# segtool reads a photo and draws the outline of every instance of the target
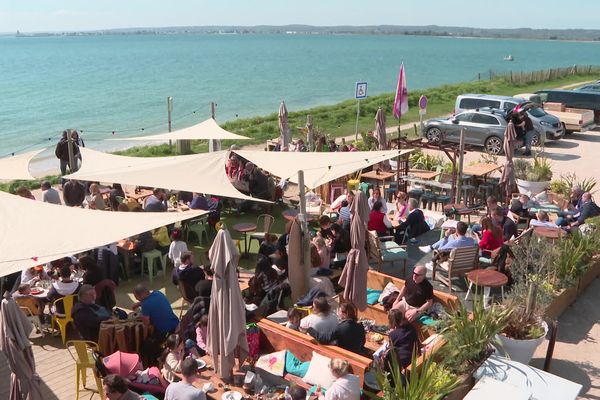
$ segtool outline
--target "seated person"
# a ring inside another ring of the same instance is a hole
[[[94,286],[98,283],[106,278],[105,271],[100,268],[92,257],[87,255],[79,258],[79,265],[80,269],[84,271],[83,276],[83,283],[88,284]]]
[[[298,385],[294,385],[293,387],[292,385],[288,393],[289,397],[290,395],[290,400],[306,400],[307,396],[307,390],[302,387]]]
[[[318,265],[314,268],[311,274],[320,274],[324,275],[330,273],[329,269],[330,267],[331,259],[330,252],[327,246],[324,238],[319,236],[315,236],[312,241],[312,245],[316,248],[319,256],[320,261]]]
[[[166,255],[169,250],[171,242],[168,231],[166,226],[163,226],[152,230],[152,236],[156,243],[156,248],[160,251],[162,255]]]
[[[60,269],[59,280],[53,282],[47,296],[48,302],[52,303],[55,301],[68,295],[76,294],[80,288],[79,282],[73,281],[71,277],[72,272],[70,267],[63,265]],[[64,315],[64,307],[62,301],[56,304],[56,308],[53,312],[60,315]]]
[[[560,226],[567,226],[580,212],[583,205],[583,199],[582,201],[583,192],[580,188],[576,187],[572,189],[569,197],[569,201],[565,210],[558,213],[558,217],[556,224]]]
[[[412,276],[405,280],[405,285],[401,290],[396,300],[392,306],[392,309],[401,311],[406,319],[410,322],[415,321],[418,317],[429,309],[433,303],[433,287],[430,282],[426,279],[426,275],[427,269],[422,265],[417,265],[414,269]]]
[[[50,280],[50,277],[42,265],[32,267],[28,268],[22,271],[21,276],[21,284],[28,284],[32,286],[38,282],[43,280],[48,281]]]
[[[170,334],[165,343],[163,352],[160,359],[162,367],[161,371],[163,376],[167,381],[172,382],[179,380],[175,374],[181,372],[181,364],[184,358],[184,343],[177,334]]]
[[[208,328],[208,314],[203,314],[200,318],[196,326],[196,343],[195,341],[196,346],[206,354],[207,350]]]
[[[482,231],[481,239],[479,242],[479,247],[481,251],[482,256],[486,257],[490,257],[492,251],[497,249],[501,247],[504,243],[502,230],[495,224],[492,221],[490,217],[483,217],[481,221]]]
[[[346,199],[341,202],[341,206],[338,212],[339,216],[338,222],[344,229],[349,230],[351,216],[349,203]]]
[[[323,215],[319,217],[319,219],[320,231],[318,232],[321,237],[325,239],[329,239],[333,237],[333,235],[331,231],[331,228],[333,224],[329,216],[325,215]]]
[[[408,214],[408,197],[406,193],[398,190],[395,194],[395,201],[396,209],[394,213],[394,218],[399,221],[405,220]]]
[[[391,309],[388,314],[388,319],[391,330],[389,333],[389,346],[395,352],[399,365],[403,368],[408,367],[412,360],[413,351],[419,352],[420,345],[417,332],[413,325],[409,323],[400,310]],[[392,358],[391,350],[387,355],[385,362],[385,368],[388,372],[392,370]]]
[[[275,253],[278,247],[278,239],[276,235],[265,233],[264,239],[261,244],[259,248],[258,253],[266,257],[268,257]]]
[[[141,315],[149,318],[150,323],[154,326],[156,337],[163,338],[175,331],[179,322],[171,307],[170,303],[164,294],[157,290],[151,292],[142,284],[137,284],[133,291],[134,296],[138,302],[133,304],[132,309],[135,311],[141,307]]]
[[[393,227],[391,222],[386,215],[383,210],[383,203],[380,201],[376,201],[371,208],[372,208],[369,217],[368,225],[367,226],[369,231],[376,231],[379,236],[385,236],[389,234],[389,230]]]
[[[299,329],[300,321],[302,317],[302,314],[299,309],[295,308],[296,307],[292,307],[288,309],[287,316],[288,320],[285,325],[287,328],[292,329],[298,331]]]
[[[118,375],[111,374],[103,378],[103,390],[108,400],[142,400],[146,398],[134,392],[129,389],[129,383],[127,379]]]
[[[334,238],[330,242],[330,249],[331,253],[334,257],[334,266],[340,267],[344,265],[348,253],[351,249],[350,234],[348,230],[345,229],[338,224],[333,224],[331,230]]]
[[[197,378],[198,374],[198,363],[192,358],[187,358],[181,362],[181,372],[183,379],[179,382],[173,383],[168,386],[166,390],[164,400],[206,400],[206,394],[200,389],[198,389],[193,385]]]
[[[381,198],[381,193],[379,188],[374,188],[376,189],[373,189],[371,197],[368,198],[368,204],[370,209],[373,209],[374,205],[377,201],[380,201],[382,205],[381,207],[381,211],[385,214],[387,214],[388,210],[387,209],[387,204],[385,200]]]
[[[304,318],[300,321],[299,331],[306,333],[310,327],[313,329],[316,335],[331,335],[337,329],[338,319],[336,315],[331,311],[331,307],[326,296],[318,296],[313,300],[312,313]]]
[[[429,252],[432,250],[437,250],[440,252],[448,252],[453,249],[467,247],[471,247],[477,245],[476,241],[473,238],[465,236],[469,227],[464,221],[458,221],[456,228],[456,232],[452,229],[447,229],[443,238],[431,245],[427,246],[420,246],[419,249],[424,252]]]
[[[535,218],[535,214],[529,211],[530,208],[535,208],[539,207],[539,203],[537,201],[530,199],[528,195],[524,194],[521,194],[518,199],[512,199],[511,204],[510,211],[520,217],[529,218]]]
[[[418,201],[414,198],[409,198],[408,203],[408,214],[405,221],[400,224],[396,230],[395,241],[401,244],[402,238],[401,234],[405,231],[408,238],[414,241],[415,238],[430,230],[430,228],[426,221],[423,212],[418,207]]]
[[[359,377],[349,373],[349,365],[348,361],[336,358],[330,360],[329,368],[332,375],[335,379],[333,383],[326,391],[324,395],[319,388],[316,393],[318,400],[360,400],[361,396],[361,386]]]
[[[165,212],[168,210],[167,197],[165,190],[157,188],[153,189],[153,195],[149,196],[145,201],[144,206],[144,211],[149,212]]]
[[[582,196],[582,203],[581,210],[575,221],[569,224],[569,228],[574,228],[578,226],[583,225],[587,219],[600,215],[600,207],[593,201],[590,192],[585,192]]]
[[[518,229],[516,223],[511,219],[506,216],[503,207],[498,207],[493,210],[492,215],[492,219],[495,224],[503,230],[503,239],[505,242],[518,235]]]
[[[342,302],[338,309],[338,314],[339,322],[335,330],[329,333],[319,333],[312,327],[307,329],[307,333],[311,335],[321,343],[328,344],[334,342],[340,347],[361,355],[364,351],[364,346],[366,342],[366,338],[364,326],[357,322],[357,309],[352,303]]]
[[[540,210],[536,213],[536,219],[532,219],[530,222],[530,227],[540,227],[553,228],[557,228],[559,227],[556,223],[550,222],[548,213],[544,211]]]
[[[255,269],[255,274],[248,282],[249,287],[245,297],[246,303],[254,304],[260,308],[260,314],[266,313],[276,306],[278,295],[281,289],[279,276],[276,270],[272,267],[272,263],[269,258],[259,255],[257,261]]]
[[[90,285],[85,284],[80,287],[78,296],[80,300],[73,306],[72,315],[75,326],[83,339],[95,342],[97,342],[101,322],[112,317],[111,312],[99,305],[95,304],[96,296],[95,289]]]
[[[198,293],[196,286],[198,283],[206,278],[204,270],[198,266],[194,265],[194,257],[192,252],[186,252],[181,255],[179,267],[172,269],[172,281],[177,287],[180,283],[186,286],[185,287],[186,293],[191,297],[189,300],[193,299]]]

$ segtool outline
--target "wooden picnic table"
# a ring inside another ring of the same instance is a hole
[[[481,178],[485,177],[491,173],[502,168],[502,166],[497,164],[489,163],[477,163],[477,164],[465,166],[463,168],[463,175],[471,175],[475,177],[479,177]]]
[[[380,185],[385,188],[385,181],[391,179],[392,179],[396,176],[396,172],[391,172],[374,170],[367,172],[361,174],[361,179],[376,181],[378,186]]]
[[[409,176],[402,176],[401,179],[410,183],[425,186],[432,187],[445,190],[450,190],[452,189],[452,185],[450,183],[438,182],[434,180],[427,180],[418,178],[414,178]]]
[[[147,189],[140,189],[138,192],[134,191],[129,191],[131,190],[124,191],[126,196],[127,197],[132,198],[139,202],[143,201],[146,198],[152,195],[154,191]]]

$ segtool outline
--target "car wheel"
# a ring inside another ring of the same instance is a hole
[[[567,134],[571,134],[574,132],[572,131],[568,131],[566,127],[565,123],[561,123],[562,125],[563,130],[565,135]]]
[[[487,138],[484,145],[486,152],[493,155],[498,155],[502,153],[503,149],[503,143],[501,139],[497,136],[492,136],[488,138]]]
[[[532,138],[531,145],[535,147],[541,146],[540,145],[540,138],[539,134],[536,133]]]
[[[429,142],[433,144],[440,144],[442,140],[442,133],[440,129],[436,127],[431,127],[433,128],[428,129],[426,133],[426,137]]]

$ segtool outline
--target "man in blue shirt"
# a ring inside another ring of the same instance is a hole
[[[473,238],[465,236],[468,228],[468,226],[465,222],[459,221],[456,226],[456,233],[450,235],[450,230],[447,230],[445,236],[437,242],[428,246],[420,246],[419,249],[424,252],[428,252],[432,250],[437,250],[443,252],[448,252],[453,249],[458,248],[475,246],[477,244]]]
[[[134,310],[141,307],[141,314],[149,318],[151,323],[154,327],[157,334],[163,337],[174,332],[180,322],[174,313],[168,300],[164,294],[158,290],[150,292],[143,284],[139,284],[134,288],[133,293],[138,302],[133,305]]]

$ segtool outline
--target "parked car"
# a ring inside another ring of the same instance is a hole
[[[600,92],[600,83],[595,83],[597,84],[590,84],[579,87],[573,90],[580,91],[585,91]]]
[[[455,113],[460,113],[467,110],[474,109],[492,108],[502,110],[508,112],[529,99],[518,96],[513,97],[484,94],[464,94],[457,96],[455,107]],[[564,136],[565,132],[560,120],[553,115],[547,113],[540,107],[535,107],[529,106],[525,108],[529,116],[538,130],[545,133],[544,140],[559,140]]]
[[[592,122],[600,123],[600,92],[590,91],[564,90],[542,90],[534,92],[539,95],[543,103],[562,103],[567,109],[584,110],[591,110],[594,114],[594,119]],[[589,128],[593,129],[594,127]]]
[[[435,144],[440,144],[443,142],[450,142],[459,143],[461,130],[465,131],[465,143],[475,146],[482,146],[490,154],[497,155],[503,152],[504,133],[507,125],[507,112],[502,110],[486,109],[477,109],[475,110],[468,110],[448,118],[432,119],[425,122],[423,132],[423,137],[427,138],[430,143]],[[534,145],[539,144],[540,133],[537,133],[532,142]]]

